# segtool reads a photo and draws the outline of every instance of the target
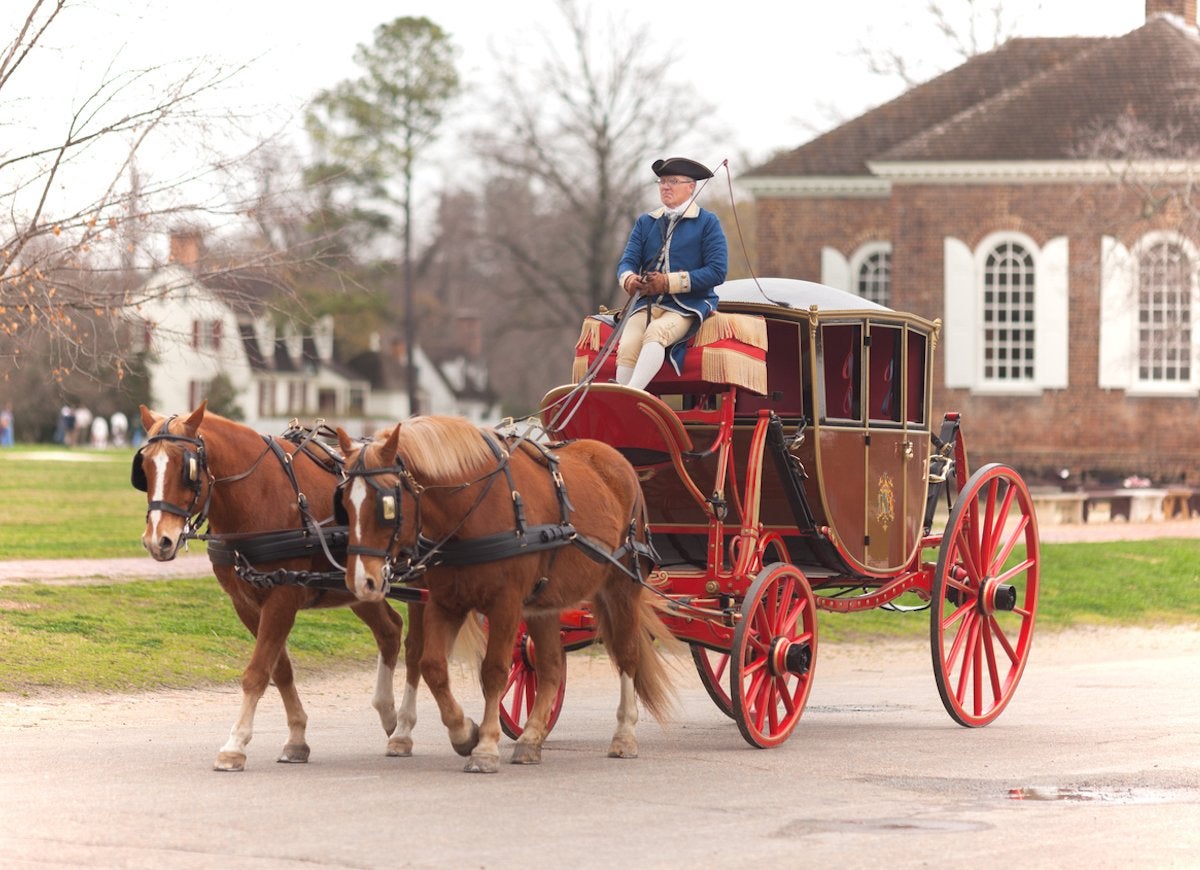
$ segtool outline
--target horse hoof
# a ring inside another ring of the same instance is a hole
[[[462,741],[457,742],[451,739],[452,746],[458,755],[465,757],[469,756],[479,741],[479,726],[473,721],[469,719],[465,721],[469,724],[469,731],[467,739]]]
[[[286,744],[282,753],[277,760],[280,763],[305,763],[309,760],[310,748],[305,744]]]
[[[511,758],[511,764],[532,765],[541,763],[541,748],[532,744],[519,742],[515,744]]]
[[[493,774],[498,772],[499,768],[499,756],[491,756],[471,755],[467,763],[464,768],[464,772],[473,773],[484,773]]]
[[[386,753],[386,757],[412,757],[413,742],[411,738],[392,738],[388,743]]]
[[[638,749],[636,744],[625,744],[613,742],[608,752],[608,757],[613,758],[638,758]]]
[[[227,752],[223,751],[219,753],[214,765],[213,769],[217,771],[230,772],[237,772],[244,771],[245,767],[246,757],[244,753]]]

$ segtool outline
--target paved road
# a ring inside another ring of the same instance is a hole
[[[680,712],[665,729],[646,719],[640,727],[642,758],[619,761],[603,757],[613,722],[617,683],[605,659],[591,650],[572,654],[566,704],[539,768],[504,766],[496,776],[469,776],[449,747],[427,694],[422,696],[415,758],[384,759],[382,732],[369,702],[372,673],[301,679],[314,757],[306,766],[272,762],[287,736],[276,696],[264,699],[245,774],[218,774],[209,769],[239,705],[237,687],[140,695],[0,696],[0,866],[10,868],[81,867],[179,868],[446,867],[706,867],[781,866],[912,867],[961,863],[1031,867],[1198,867],[1200,837],[1200,630],[1093,630],[1038,635],[1028,670],[1011,707],[990,727],[971,731],[952,724],[938,700],[925,643],[821,647],[809,707],[792,737],[776,750],[752,750],[708,698],[688,662],[680,663]],[[105,582],[131,576],[204,576],[209,570],[203,556],[160,565],[146,558],[108,562],[0,563],[0,582]],[[1198,536],[1198,523],[1045,527],[1043,539]],[[463,704],[477,712],[477,689],[460,674]]]
[[[572,654],[566,704],[540,767],[504,766],[494,777],[463,774],[426,695],[422,697],[414,758],[384,759],[382,731],[367,703],[372,675],[358,673],[302,683],[314,756],[307,766],[272,762],[287,736],[274,694],[264,701],[246,773],[218,774],[209,768],[237,709],[236,687],[130,696],[0,698],[0,867],[23,868],[96,866],[125,868],[610,867],[878,866],[1195,867],[1200,850],[1200,696],[1193,687],[1200,668],[1200,630],[1096,631],[1039,637],[1018,695],[999,721],[974,731],[955,726],[940,707],[924,643],[821,647],[809,708],[789,741],[774,750],[752,750],[709,700],[687,662],[680,667],[680,712],[666,729],[644,719],[639,760],[610,760],[604,754],[613,721],[617,683],[605,659],[589,651]],[[467,686],[461,694],[468,709],[478,710],[477,692]]]

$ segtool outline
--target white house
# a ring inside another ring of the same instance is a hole
[[[156,271],[141,289],[132,332],[135,350],[150,350],[147,366],[154,409],[174,414],[189,411],[208,395],[215,379],[222,375],[230,381],[245,423],[260,432],[277,434],[294,418],[309,425],[317,418],[345,428],[353,435],[367,435],[410,414],[406,390],[385,388],[379,374],[388,364],[380,359],[359,371],[334,360],[334,318],[324,316],[303,331],[243,290],[235,294],[219,286],[220,279],[201,279],[193,269],[199,250],[199,236],[187,233],[172,236],[172,263]],[[495,422],[498,404],[488,385],[486,368],[464,356],[434,362],[416,346],[418,407],[422,412],[462,415],[478,423]]]

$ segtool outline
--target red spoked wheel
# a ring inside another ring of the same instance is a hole
[[[949,515],[932,584],[931,629],[932,664],[941,699],[952,719],[965,726],[980,727],[994,720],[1010,701],[1029,657],[1038,599],[1040,554],[1036,517],[1027,487],[1015,471],[1004,465],[990,463],[971,475]]]
[[[741,619],[734,632],[731,654],[730,687],[734,718],[744,738],[754,747],[765,748],[780,744],[789,736],[801,716],[811,688],[817,651],[816,604],[810,587],[802,572],[792,564],[776,563],[763,569],[752,584],[743,602]]]
[[[718,708],[726,715],[733,718],[733,704],[725,685],[730,658],[729,653],[716,651],[698,644],[691,644],[690,648],[696,669],[707,692]]]
[[[513,659],[507,684],[501,697],[499,714],[502,731],[510,738],[516,740],[522,734],[525,722],[534,703],[537,689],[537,677],[534,665],[534,644],[526,632],[522,630],[514,646]],[[549,735],[561,713],[565,692],[566,672],[565,663],[558,691],[551,708],[546,730]]]

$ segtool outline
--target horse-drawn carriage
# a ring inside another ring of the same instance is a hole
[[[398,719],[411,732],[416,667],[433,690],[456,749],[473,757],[467,769],[494,770],[497,705],[500,728],[519,741],[513,760],[535,762],[564,701],[564,652],[603,638],[622,673],[622,698],[611,755],[635,755],[633,692],[655,712],[664,702],[648,637],[686,642],[707,692],[753,746],[770,747],[787,739],[803,712],[817,664],[817,610],[844,612],[879,608],[929,611],[934,677],[945,709],[961,725],[985,726],[1008,705],[1028,659],[1037,606],[1040,548],[1031,498],[1018,474],[994,463],[970,472],[957,414],[946,414],[935,430],[931,410],[931,363],[940,325],[821,285],[781,279],[728,282],[718,289],[719,311],[701,326],[680,372],[665,367],[644,392],[610,383],[613,317],[589,318],[577,345],[573,383],[550,390],[542,402],[539,438],[423,417],[401,422],[384,438],[364,445],[339,432],[346,480],[337,492],[341,523],[298,523],[309,548],[284,567],[312,558],[313,570],[264,571],[240,563],[239,575],[257,585],[323,584],[378,602],[386,595],[412,601],[425,615],[410,621],[409,683]],[[475,758],[481,732],[449,695],[443,663],[451,635],[477,610],[488,616],[490,636],[481,676],[485,694],[484,759]],[[316,552],[312,535],[348,538],[344,569],[324,545]],[[384,662],[396,663],[390,642],[382,658],[376,701],[387,729]]]
[[[844,612],[878,608],[929,609],[934,677],[945,708],[961,724],[979,727],[995,719],[1009,702],[1028,658],[1037,605],[1040,548],[1030,493],[1016,472],[1004,465],[989,464],[970,474],[958,414],[946,414],[935,432],[931,412],[931,363],[940,325],[825,286],[797,280],[730,281],[718,289],[720,311],[706,322],[681,372],[665,368],[644,393],[610,384],[611,358],[589,373],[613,324],[607,317],[588,322],[579,343],[575,374],[595,377],[591,385],[557,387],[543,401],[543,421],[554,438],[597,438],[618,448],[639,471],[659,560],[648,581],[665,597],[672,634],[690,643],[698,672],[715,703],[734,718],[746,740],[759,747],[786,739],[802,713],[817,660],[816,610]],[[932,531],[942,503],[949,510],[943,533]]]

